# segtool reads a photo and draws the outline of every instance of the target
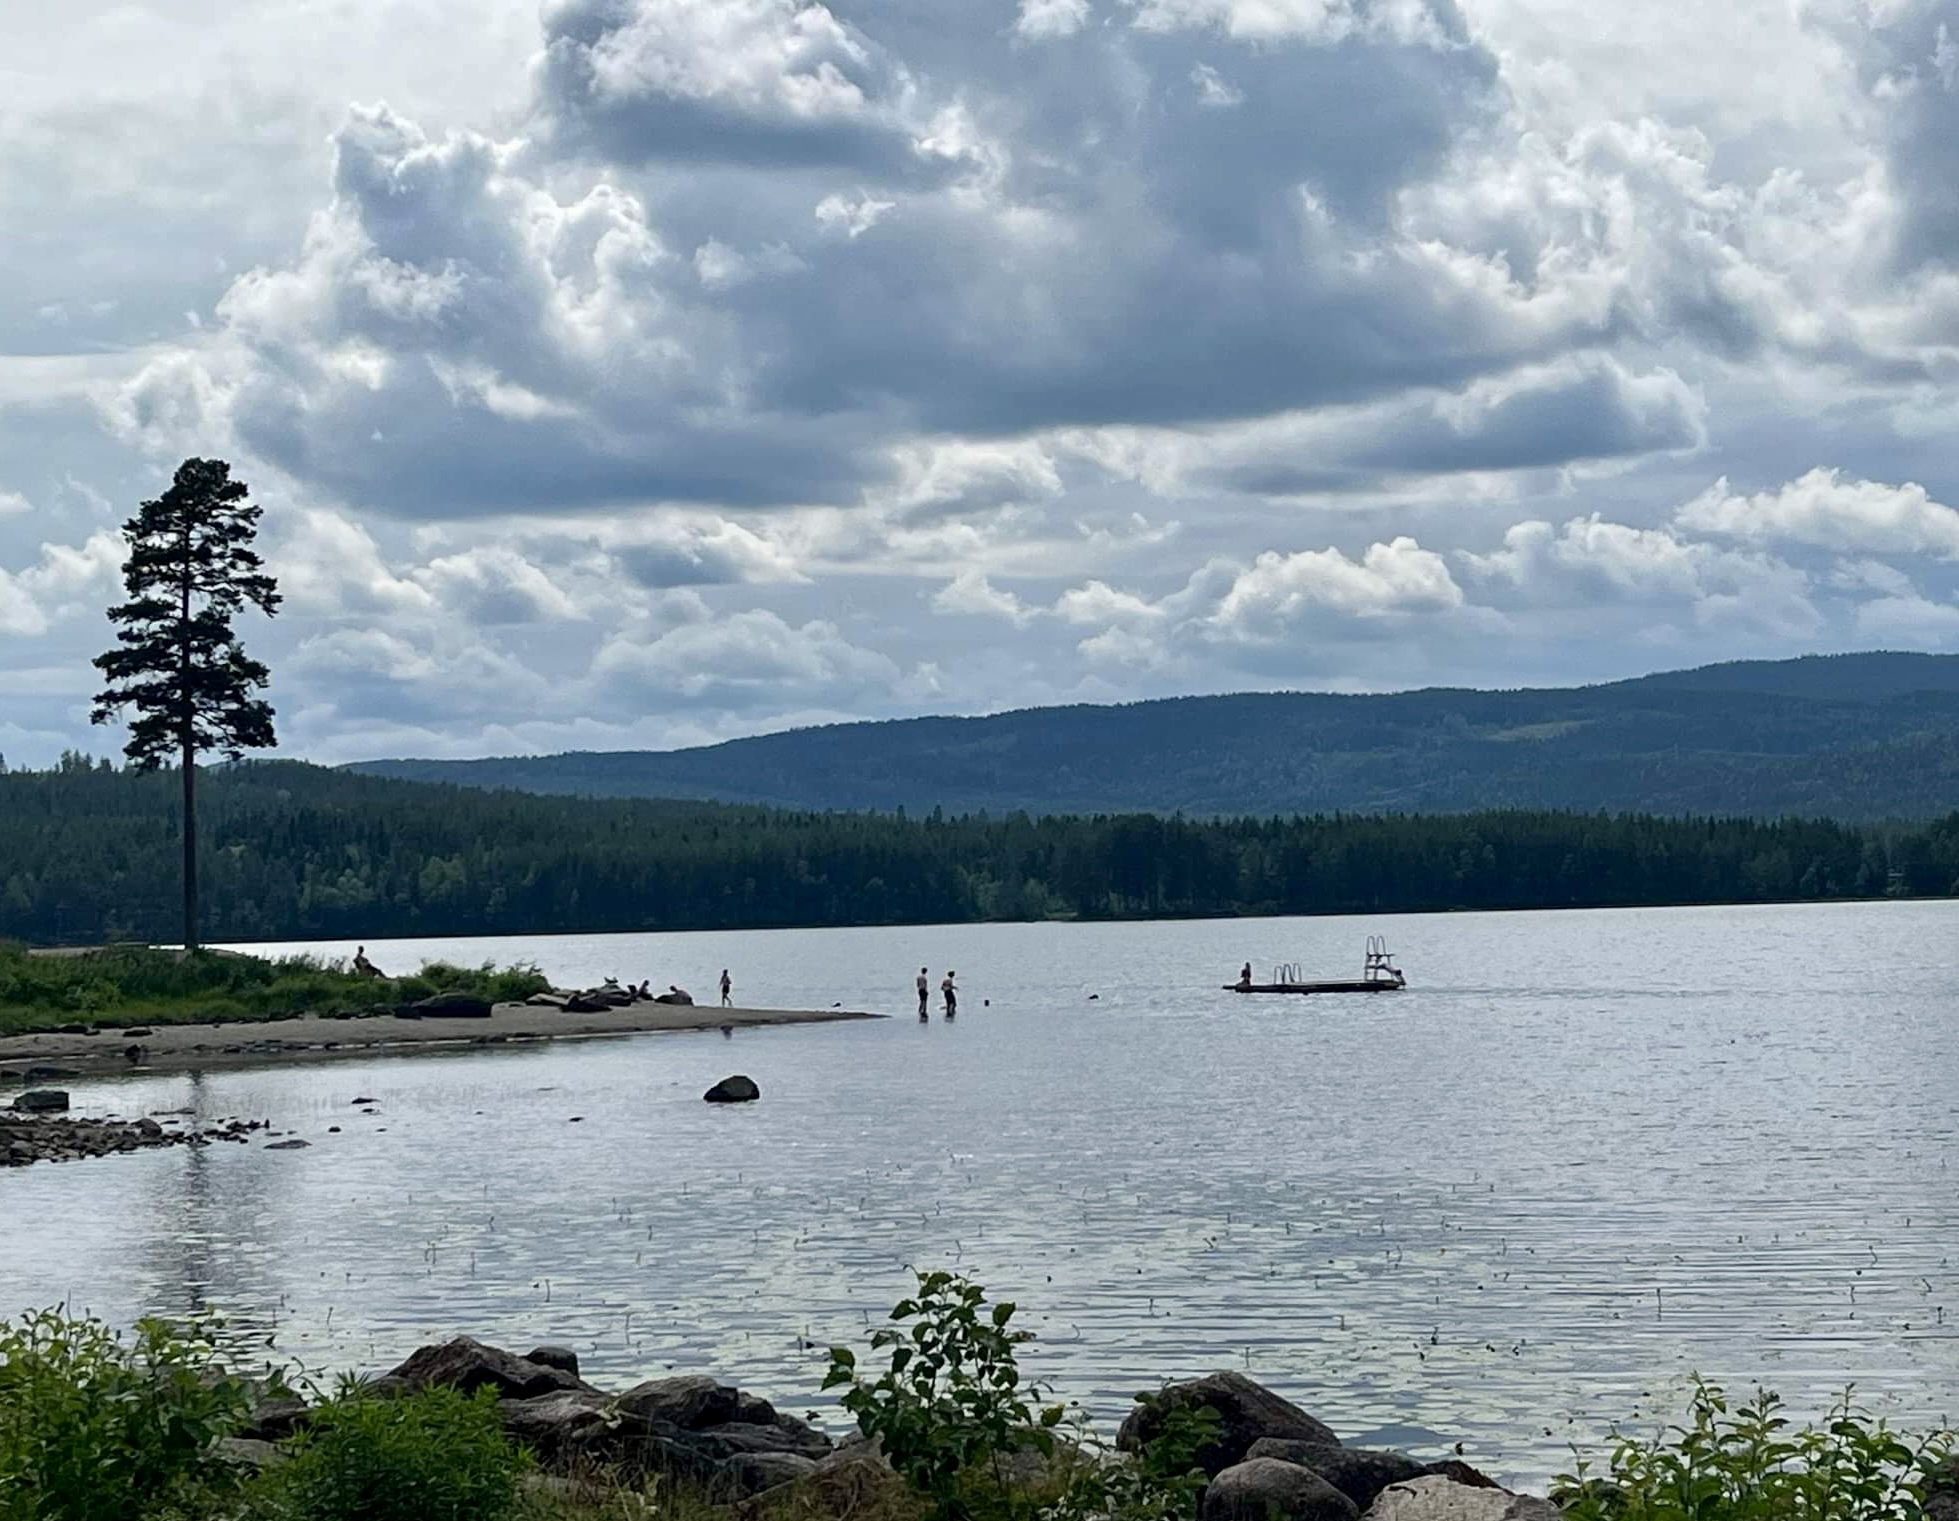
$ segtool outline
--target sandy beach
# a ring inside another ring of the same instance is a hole
[[[28,1067],[45,1066],[91,1076],[134,1071],[177,1071],[404,1054],[426,1050],[558,1040],[884,1018],[860,1011],[723,1008],[642,1003],[632,1007],[579,1015],[525,1004],[498,1004],[489,1018],[355,1018],[308,1017],[267,1021],[157,1025],[142,1034],[108,1028],[92,1036],[41,1034],[0,1037],[0,1079],[21,1077]],[[132,1062],[130,1047],[141,1047],[140,1058]]]

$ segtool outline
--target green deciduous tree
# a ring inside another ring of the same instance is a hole
[[[262,509],[250,503],[247,484],[233,478],[227,462],[192,458],[179,465],[169,491],[145,503],[123,529],[130,550],[123,569],[128,601],[109,610],[119,644],[94,662],[108,680],[91,716],[99,724],[133,708],[126,754],[137,769],[154,769],[174,757],[182,771],[183,939],[188,952],[198,947],[196,764],[199,753],[217,749],[236,759],[243,751],[275,744],[272,706],[256,695],[270,680],[266,666],[247,657],[232,628],[232,618],[249,603],[270,617],[281,601],[273,579],[252,547]]]

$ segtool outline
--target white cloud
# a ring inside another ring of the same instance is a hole
[[[1227,638],[1256,640],[1281,638],[1310,613],[1330,613],[1357,620],[1446,612],[1462,607],[1464,598],[1441,555],[1421,547],[1413,537],[1401,536],[1387,543],[1371,543],[1357,562],[1335,548],[1284,554],[1268,550],[1237,578],[1207,621],[1210,628]]]
[[[1736,539],[1806,544],[1849,553],[1882,554],[1931,554],[1959,561],[1959,511],[1934,501],[1925,487],[1912,482],[1894,485],[1848,477],[1838,470],[1817,468],[1773,491],[1748,495],[1734,493],[1725,477],[1679,509],[1676,520],[1682,527]]]
[[[17,492],[0,490],[0,517],[25,514],[32,510],[32,505],[25,496]]]
[[[854,239],[871,230],[884,216],[895,208],[896,201],[878,199],[861,192],[854,200],[838,193],[828,196],[817,204],[814,214],[817,221],[823,226],[844,232],[848,238]]]
[[[935,611],[952,616],[972,616],[1001,619],[1017,627],[1026,627],[1038,614],[1038,610],[1028,607],[1015,592],[993,587],[984,572],[968,570],[961,572],[934,594],[931,604]]]
[[[1190,78],[1197,91],[1199,101],[1207,107],[1220,109],[1243,105],[1245,98],[1243,92],[1230,85],[1212,65],[1200,62],[1193,68]]]
[[[79,546],[45,543],[40,546],[38,562],[12,574],[0,567],[0,632],[25,637],[45,635],[53,626],[89,611],[99,612],[119,588],[125,546],[119,536],[99,531]],[[109,642],[105,627],[103,643]]]
[[[750,610],[718,619],[682,624],[645,643],[624,634],[608,640],[600,649],[591,668],[594,688],[619,700],[710,704],[735,708],[761,703],[862,700],[886,692],[899,681],[899,667],[886,656],[851,644],[834,624],[816,619],[794,627],[772,611]]]
[[[312,508],[279,520],[280,537],[269,553],[269,563],[293,612],[326,616],[427,613],[434,608],[434,598],[426,588],[389,568],[370,532],[338,513]]]
[[[1088,24],[1090,13],[1089,0],[1021,0],[1014,30],[1021,36],[1038,40],[1068,37],[1080,31]]]

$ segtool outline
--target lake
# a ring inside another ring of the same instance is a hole
[[[1534,1481],[1566,1464],[1569,1441],[1677,1410],[1686,1374],[1770,1384],[1807,1412],[1850,1381],[1894,1419],[1941,1422],[1959,1401],[1959,1180],[1951,1170],[1959,1089],[1959,902],[1095,925],[1023,925],[367,943],[386,970],[427,958],[534,960],[561,984],[644,977],[708,993],[725,964],[743,1005],[866,1008],[901,1016],[882,1022],[598,1041],[86,1083],[72,1089],[82,1111],[264,1117],[311,1140],[311,1150],[180,1149],[0,1174],[0,1311],[63,1300],[114,1319],[215,1308],[312,1368],[387,1367],[418,1344],[464,1331],[505,1345],[571,1344],[600,1381],[715,1370],[798,1410],[816,1409],[825,1345],[854,1340],[905,1290],[907,1265],[956,1267],[1024,1306],[1027,1366],[1111,1424],[1133,1393],[1166,1378],[1234,1366],[1282,1390],[1341,1431],[1435,1452],[1446,1439],[1496,1474]],[[1220,991],[1241,963],[1302,962],[1311,976],[1357,976],[1366,933],[1386,932],[1411,986],[1388,997],[1247,998]],[[912,975],[958,968],[959,1022],[913,1018]],[[738,1070],[762,1085],[759,1105],[709,1107],[700,1093]]]

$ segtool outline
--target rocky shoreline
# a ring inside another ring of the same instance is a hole
[[[535,1457],[544,1484],[583,1494],[662,1483],[685,1483],[745,1521],[765,1514],[847,1516],[904,1484],[875,1445],[857,1437],[841,1442],[766,1399],[706,1376],[665,1377],[610,1394],[583,1380],[575,1353],[546,1345],[520,1356],[466,1337],[423,1348],[365,1387],[376,1396],[392,1397],[440,1386],[494,1393],[504,1433]],[[1153,1409],[1141,1406],[1123,1423],[1113,1454],[1063,1444],[1052,1458],[1029,1449],[1010,1462],[1007,1482],[1030,1489],[1065,1480],[1071,1465],[1121,1462],[1153,1437],[1152,1423],[1169,1407],[1210,1408],[1220,1417],[1213,1440],[1197,1456],[1207,1479],[1200,1521],[1557,1521],[1562,1513],[1551,1501],[1510,1492],[1459,1459],[1425,1462],[1402,1453],[1349,1446],[1309,1413],[1241,1374],[1222,1372],[1164,1387]],[[263,1466],[281,1460],[278,1445],[306,1425],[309,1408],[297,1398],[263,1399],[242,1437],[229,1444],[237,1461]]]
[[[221,1142],[243,1144],[268,1128],[268,1122],[235,1119],[202,1129],[180,1126],[177,1116],[146,1117],[131,1121],[64,1117],[66,1094],[39,1090],[21,1096],[25,1099],[43,1098],[44,1106],[0,1114],[0,1167],[23,1167],[39,1162],[75,1161],[157,1148],[208,1145]],[[60,1099],[58,1108],[50,1101]]]

